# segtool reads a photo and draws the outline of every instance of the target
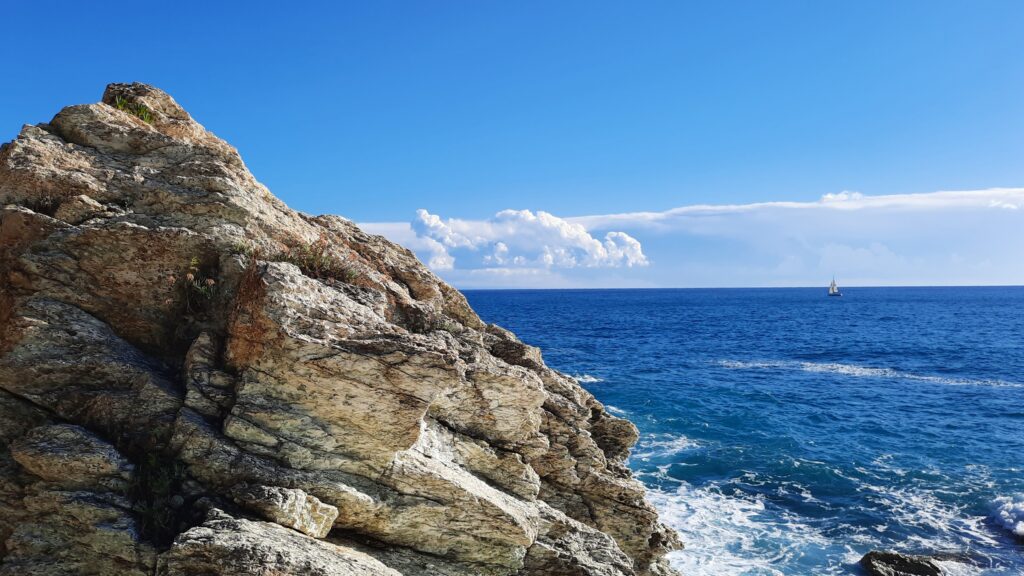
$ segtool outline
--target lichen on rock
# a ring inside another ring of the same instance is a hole
[[[480,320],[460,293],[437,278],[407,250],[335,216],[312,217],[291,210],[254,179],[235,150],[194,121],[169,95],[144,84],[110,84],[100,103],[69,106],[48,123],[27,127],[0,151],[0,515],[0,574],[249,574],[566,575],[635,576],[671,574],[664,555],[680,545],[644,498],[644,489],[623,463],[638,434],[633,424],[613,416],[573,379],[545,366],[541,351]]]

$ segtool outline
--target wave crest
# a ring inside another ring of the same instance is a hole
[[[686,546],[684,550],[671,553],[669,559],[672,566],[684,574],[696,576],[743,576],[747,575],[784,576],[783,568],[807,554],[818,556],[831,545],[831,541],[815,529],[792,517],[767,514],[762,500],[726,496],[714,489],[693,487],[685,483],[676,491],[650,490],[649,497],[664,522],[679,533]],[[843,573],[850,559],[834,558],[818,573],[831,575]]]
[[[1000,497],[993,501],[993,518],[999,525],[1012,533],[1019,538],[1024,538],[1024,494]]]

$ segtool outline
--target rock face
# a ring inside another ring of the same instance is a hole
[[[860,564],[870,576],[941,576],[942,572],[941,568],[927,556],[917,556],[905,555],[894,552],[871,551],[861,559]]]
[[[48,124],[25,127],[16,139],[0,148],[0,542],[0,574],[46,574],[601,575],[672,575],[663,556],[680,543],[662,524],[623,462],[638,434],[633,424],[612,416],[571,378],[546,367],[539,351],[476,316],[462,295],[425,269],[410,252],[335,216],[312,217],[289,209],[251,176],[235,150],[199,125],[165,93],[142,84],[111,84],[100,103],[66,107]]]

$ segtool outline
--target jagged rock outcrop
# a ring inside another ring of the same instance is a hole
[[[345,574],[388,575],[551,574],[608,576],[672,574],[663,557],[679,543],[661,523],[623,462],[638,435],[633,424],[612,416],[572,379],[545,366],[540,351],[478,318],[461,294],[438,279],[408,251],[335,216],[313,217],[290,210],[254,179],[235,150],[203,128],[166,94],[144,84],[111,84],[100,103],[65,107],[50,123],[27,127],[0,151],[0,552],[0,574]]]

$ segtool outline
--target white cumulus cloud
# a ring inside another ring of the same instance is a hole
[[[413,236],[403,235],[419,246],[419,251],[426,252],[428,264],[435,269],[474,269],[489,268],[505,270],[540,268],[589,268],[645,266],[649,263],[638,240],[623,232],[611,230],[599,238],[590,234],[584,226],[543,211],[517,210],[504,210],[485,220],[444,219],[421,208],[409,228]]]

